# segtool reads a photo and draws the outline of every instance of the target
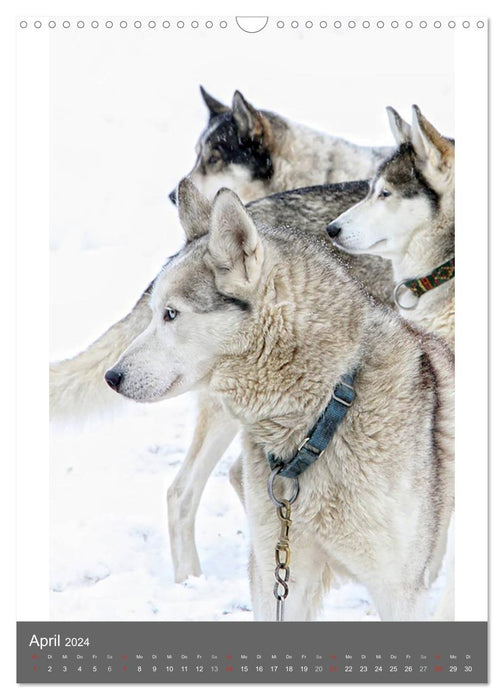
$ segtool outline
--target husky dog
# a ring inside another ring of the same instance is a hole
[[[115,396],[103,386],[102,375],[122,352],[150,323],[151,313],[148,300],[154,282],[150,282],[129,314],[113,325],[97,340],[86,349],[74,357],[52,364],[50,368],[50,406],[52,418],[85,417],[90,411],[97,412],[101,407],[109,408]],[[277,194],[246,204],[250,215],[257,224],[297,231],[322,238],[330,244],[325,232],[326,223],[365,198],[369,188],[368,182],[358,181],[331,185],[309,187]],[[356,256],[333,248],[333,254],[344,263],[352,274],[376,300],[388,304],[392,304],[393,277],[390,263],[370,255]]]
[[[453,354],[443,340],[414,328],[391,310],[375,305],[318,238],[256,226],[234,192],[220,190],[210,211],[208,203],[188,181],[179,187],[179,204],[188,244],[170,260],[155,281],[150,300],[153,320],[106,374],[107,383],[120,394],[140,402],[159,401],[203,386],[225,405],[243,428],[243,492],[251,536],[251,585],[255,619],[274,620],[274,553],[279,534],[279,520],[266,492],[270,470],[266,455],[289,461],[326,408],[341,377],[353,375],[355,399],[319,460],[299,476],[300,493],[292,509],[291,546],[291,580],[285,620],[315,620],[324,594],[336,573],[344,572],[367,586],[382,620],[425,620],[425,594],[442,561],[453,500]],[[281,485],[287,498],[293,484]]]
[[[209,111],[209,121],[196,146],[197,160],[188,176],[210,201],[222,186],[230,187],[246,202],[264,197],[270,194],[307,186],[372,178],[380,162],[393,151],[390,147],[371,148],[358,146],[340,138],[336,138],[295,123],[268,111],[256,110],[238,90],[234,94],[231,107],[225,105],[200,88],[202,96]],[[179,525],[181,514],[189,511],[182,504],[192,503],[189,512],[192,526],[187,532],[192,533],[198,497],[195,506],[191,480],[182,481],[183,468],[180,481],[176,479],[168,493],[170,533],[180,543],[174,556],[176,581],[201,572],[195,546],[188,548]],[[197,464],[202,458],[204,465],[196,471],[206,474],[198,483],[204,484],[208,475],[225,448],[226,440],[218,439],[217,425],[222,425],[217,408],[212,402],[207,407],[203,398],[197,423],[197,435],[207,432],[207,440],[194,439],[184,466]],[[351,263],[354,274],[365,283],[373,294],[382,300],[391,298],[382,293],[390,287],[389,269],[373,270],[368,259],[358,270],[357,260]],[[233,484],[239,488],[240,479],[236,469],[232,469],[230,475]],[[171,200],[176,204],[176,189],[169,194]],[[283,225],[293,218],[291,211]],[[178,559],[188,563],[184,566],[177,564]],[[214,450],[212,432],[217,436]],[[230,442],[232,433],[227,433]]]
[[[320,226],[335,209],[341,211],[346,202],[360,202],[369,191],[369,183],[365,181],[357,181],[296,189],[272,195],[252,202],[246,205],[249,213],[256,222],[275,228],[293,229],[325,240],[325,225]],[[393,274],[390,262],[371,255],[357,256],[337,249],[337,257],[376,300],[391,306],[393,297]]]
[[[396,286],[396,300],[403,316],[442,336],[454,345],[454,247],[455,149],[453,141],[440,135],[421,113],[418,107],[414,105],[411,128],[392,108],[388,108],[390,122],[398,147],[394,154],[379,166],[366,198],[332,222],[326,229],[339,249],[356,254],[374,254],[392,261]]]
[[[341,138],[332,137],[269,112],[255,109],[239,91],[235,91],[231,108],[210,96],[201,86],[201,93],[209,111],[209,123],[197,142],[197,161],[188,176],[205,196],[211,201],[221,187],[225,186],[235,191],[245,203],[278,192],[318,184],[370,179],[374,174],[379,163],[393,151],[392,147],[380,147],[374,148],[355,145]],[[176,202],[176,189],[169,194],[171,201]]]
[[[392,148],[374,148],[360,147],[293,123],[269,112],[258,111],[236,91],[231,109],[200,89],[211,116],[208,126],[198,142],[198,158],[190,176],[197,186],[211,198],[222,185],[231,186],[246,202],[266,195],[307,185],[370,178],[381,160],[392,152]],[[195,435],[187,456],[167,495],[170,535],[176,582],[201,573],[194,537],[194,520],[203,489],[209,475],[237,432],[237,426],[206,392],[200,399]],[[75,396],[79,394],[80,414],[85,414],[89,406],[103,405],[115,398],[96,386],[107,366],[113,363],[127,344],[124,333],[131,329],[130,341],[136,336],[137,322],[148,325],[146,297],[142,297],[130,316],[75,358],[52,366],[51,371],[51,412],[53,416],[75,413]],[[274,196],[250,204],[250,214],[256,221],[322,235],[328,222],[366,196],[369,185],[365,182],[355,182],[326,188],[316,187]],[[393,287],[390,263],[371,256],[356,257],[340,251],[339,255],[374,297],[391,304]],[[239,465],[229,473],[233,484],[240,491]],[[176,195],[172,192],[171,199],[176,202]],[[74,385],[76,392],[67,390]]]
[[[226,410],[219,399],[214,398],[207,392],[201,392],[194,436],[187,455],[167,494],[169,527],[175,579],[178,583],[191,575],[201,575],[201,569],[194,536],[195,518],[203,490],[210,474],[238,431],[238,424]],[[75,416],[81,418],[93,411],[120,402],[119,398],[107,389],[102,376],[125,349],[149,324],[152,317],[149,304],[152,283],[128,315],[113,326],[87,349],[75,357],[52,365],[50,369],[50,398],[52,418]],[[247,210],[256,223],[282,229],[286,232],[304,231],[304,235],[317,236],[328,243],[330,255],[340,257],[325,235],[325,225],[331,220],[363,198],[368,190],[368,182],[356,182],[309,188],[278,194],[247,204]],[[392,300],[392,272],[388,262],[372,256],[357,257],[343,253],[349,262],[349,269],[366,287],[370,286],[375,296],[383,300]],[[240,467],[237,463],[230,471],[231,482],[240,496],[241,484]],[[208,217],[204,217],[201,221],[191,220],[191,227],[200,226],[202,234],[207,231]],[[181,217],[187,216],[186,210],[181,210]]]

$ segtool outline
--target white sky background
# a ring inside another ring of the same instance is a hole
[[[411,106],[415,102],[443,133],[453,135],[453,33],[448,29],[357,29],[353,30],[276,28],[272,23],[258,35],[249,35],[238,29],[231,19],[230,29],[112,29],[58,30],[53,34],[51,52],[51,155],[51,355],[54,360],[76,352],[130,308],[137,295],[158,269],[164,257],[179,246],[182,240],[175,209],[165,196],[193,165],[195,142],[206,123],[207,112],[197,89],[201,82],[211,94],[228,103],[237,87],[256,106],[361,144],[380,145],[393,143],[384,107],[390,103],[409,121]],[[101,303],[88,314],[90,302],[103,298]],[[68,317],[66,301],[73,300],[73,313]],[[428,32],[429,51],[422,50]]]

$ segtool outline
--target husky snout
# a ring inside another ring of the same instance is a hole
[[[119,393],[119,388],[124,376],[122,372],[119,372],[113,369],[108,370],[104,376],[105,380],[110,388]]]
[[[336,218],[326,228],[327,234],[331,237],[336,247],[354,254],[363,253],[383,242],[385,238],[381,233],[382,227],[379,219],[371,220],[368,203],[360,202],[353,207]]]
[[[336,239],[340,236],[342,229],[338,221],[338,219],[334,219],[326,228],[326,230],[328,234],[332,239]]]
[[[332,221],[326,228],[326,231],[337,247],[350,245],[351,249],[354,236],[353,227],[348,218],[341,215]]]
[[[172,203],[176,206],[177,204],[177,188],[174,188],[168,195],[168,197]]]

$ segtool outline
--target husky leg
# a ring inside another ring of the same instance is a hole
[[[409,583],[392,582],[386,582],[382,581],[377,585],[368,587],[380,617],[381,621],[424,621],[429,619],[428,608],[427,589],[415,587]]]
[[[251,546],[249,553],[248,571],[249,577],[249,584],[250,588],[252,609],[254,613],[254,617],[256,617],[261,605],[261,596],[260,575],[252,547]]]
[[[243,470],[243,481],[245,500],[245,509],[249,526],[250,542],[249,577],[254,619],[260,621],[275,621],[277,604],[274,594],[276,560],[275,551],[281,532],[281,525],[275,504],[270,501],[267,494],[267,480],[269,476],[269,469],[264,463],[264,456],[259,450],[255,456],[250,453],[249,446],[245,440],[245,452],[246,458]],[[290,569],[284,619],[291,621],[315,620],[322,600],[322,595],[329,581],[327,561],[327,557],[300,515],[296,503],[292,507],[292,526],[289,533],[290,543]],[[277,483],[275,494],[277,498],[289,498],[293,488],[292,483]],[[281,584],[278,592],[282,591]]]
[[[197,576],[201,575],[201,568],[195,542],[195,517],[202,493],[211,472],[237,433],[238,425],[224,410],[222,405],[205,393],[200,399],[199,413],[194,436],[188,453],[177,475],[167,491],[168,521],[175,581],[181,582],[191,575]]]
[[[290,568],[291,574],[288,584],[289,590],[285,600],[284,615],[284,621],[308,621],[316,619],[321,605],[326,586],[324,581],[327,571],[325,562],[316,557],[310,547],[296,550],[297,556],[293,557]],[[251,582],[252,590],[252,601],[254,609],[254,619],[264,621],[276,621],[276,613],[277,603],[273,590],[275,581],[274,570],[274,547],[270,556],[273,563],[266,566],[256,566]]]
[[[447,545],[444,564],[446,571],[446,584],[434,614],[433,619],[437,621],[453,621],[455,617],[454,582],[455,547],[454,538],[454,514],[452,514],[449,528]]]
[[[329,588],[331,576],[326,557],[316,543],[305,537],[293,537],[291,541],[290,576],[288,583],[288,594],[285,601],[284,621],[307,621],[316,619],[322,600],[324,592]],[[273,516],[261,527],[252,532],[251,575],[250,580],[254,619],[264,621],[275,621],[277,602],[274,595],[275,573],[275,549],[280,532],[280,523],[273,510]]]
[[[243,484],[243,460],[241,454],[230,468],[229,473],[229,478],[230,482],[238,496],[241,502],[243,507],[245,508],[245,502]]]
[[[448,563],[449,567],[447,573],[447,583],[440,600],[438,606],[434,612],[433,619],[437,621],[453,621],[455,618],[454,584],[453,561]]]

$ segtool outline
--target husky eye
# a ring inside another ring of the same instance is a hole
[[[384,189],[378,194],[379,198],[383,198],[383,199],[388,197],[391,196],[391,192],[385,189]]]
[[[221,158],[220,154],[216,153],[212,153],[208,159],[208,164],[216,164]]]
[[[170,322],[172,321],[178,316],[179,312],[171,307],[165,307],[164,311],[163,320],[166,322]]]

